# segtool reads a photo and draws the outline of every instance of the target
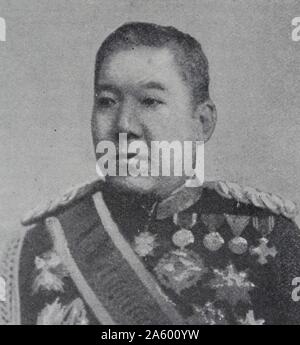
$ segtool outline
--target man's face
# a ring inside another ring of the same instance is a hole
[[[132,50],[123,50],[109,56],[102,65],[99,73],[96,77],[96,91],[92,122],[92,131],[95,148],[99,142],[104,140],[113,142],[118,149],[119,141],[119,133],[127,134],[128,143],[137,140],[145,142],[149,149],[149,159],[150,157],[151,141],[176,141],[180,142],[202,140],[202,126],[199,117],[195,115],[190,88],[183,80],[173,55],[168,48],[159,48],[139,47]],[[107,182],[125,190],[143,193],[154,193],[162,196],[167,194],[186,180],[186,176],[150,176],[150,161],[149,162],[149,176],[117,176],[113,177],[107,176]],[[160,164],[154,160],[151,164]],[[125,161],[130,165],[130,159]],[[117,156],[117,161],[122,157]],[[117,154],[121,153],[117,150]]]

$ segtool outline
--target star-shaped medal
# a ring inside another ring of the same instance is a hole
[[[224,314],[222,310],[214,307],[213,303],[209,302],[208,302],[202,307],[198,307],[200,306],[193,305],[194,312],[191,316],[187,318],[187,323],[190,325],[223,325],[227,324],[227,321]]]
[[[179,250],[174,250],[164,255],[159,261],[157,265],[154,270],[156,274],[159,281],[165,286],[174,290],[178,294],[180,294],[182,290],[189,288],[197,283],[201,278],[207,271],[207,269],[204,265],[203,261],[197,254],[192,251],[177,249]]]
[[[238,272],[232,264],[224,270],[214,269],[215,278],[210,281],[209,284],[210,287],[216,290],[216,295],[217,299],[222,300],[228,301],[229,305],[236,306],[240,302],[251,303],[249,291],[255,287],[253,283],[248,280],[246,272]]]
[[[67,305],[64,305],[59,301],[59,297],[52,303],[46,305],[42,311],[38,314],[37,321],[37,325],[87,325],[89,322],[87,318],[87,313],[83,301],[79,298],[77,298]]]
[[[69,274],[66,268],[63,264],[59,256],[53,251],[48,251],[42,255],[35,258],[35,267],[36,275],[32,287],[33,293],[35,294],[41,291],[49,291],[64,292],[64,286],[63,279],[69,275]]]
[[[157,235],[152,235],[149,231],[145,231],[136,236],[134,240],[134,249],[137,254],[142,257],[144,257],[148,255],[153,255],[153,251],[158,245],[157,241],[156,240]]]

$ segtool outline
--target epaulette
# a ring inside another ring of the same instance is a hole
[[[284,216],[287,218],[293,219],[298,213],[298,211],[295,203],[275,194],[263,192],[257,189],[249,187],[242,187],[238,184],[225,181],[208,181],[204,183],[203,188],[214,190],[221,196],[227,199],[231,199],[237,201],[237,203],[242,203],[254,206],[263,209],[267,209],[275,214]],[[103,181],[99,179],[84,184],[74,188],[55,200],[47,203],[32,210],[22,218],[21,223],[24,225],[28,225],[33,224],[57,212],[63,208],[71,205],[78,200],[84,197],[102,189]]]
[[[225,198],[234,200],[238,203],[250,205],[254,205],[254,206],[262,209],[266,209],[277,215],[282,215],[290,219],[294,219],[298,213],[297,207],[295,203],[289,200],[287,200],[278,195],[271,193],[263,192],[258,189],[250,187],[243,187],[235,183],[224,181],[217,181],[213,182],[205,182],[206,187],[210,189],[214,189],[218,194]]]
[[[97,179],[98,180],[93,180],[80,185],[73,188],[61,196],[54,200],[50,201],[35,208],[27,213],[21,220],[22,225],[30,225],[35,223],[51,215],[68,206],[70,206],[77,201],[86,196],[92,194],[97,191],[101,189],[103,184],[103,180]]]

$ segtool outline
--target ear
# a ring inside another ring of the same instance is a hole
[[[217,119],[217,115],[216,108],[213,102],[209,99],[210,100],[205,101],[198,105],[196,109],[195,114],[200,121],[202,126],[203,135],[203,139],[206,143],[210,138],[214,131],[216,125]]]

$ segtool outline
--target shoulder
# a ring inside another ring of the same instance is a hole
[[[236,183],[225,181],[208,181],[203,184],[204,203],[206,208],[227,208],[231,209],[235,212],[242,212],[243,209],[253,213],[269,212],[274,215],[282,216],[288,219],[294,219],[299,212],[295,203],[277,194],[262,191],[252,187],[242,186]],[[29,225],[37,223],[50,216],[64,211],[76,203],[98,191],[103,189],[104,182],[98,179],[90,181],[75,187],[56,199],[48,201],[44,204],[38,206],[26,214],[21,221],[23,225]]]
[[[35,269],[35,263],[36,257],[52,249],[53,243],[51,238],[43,222],[39,222],[29,227],[20,227],[12,232],[8,237],[3,244],[0,259],[0,276],[4,285],[5,293],[5,299],[0,304],[0,324],[8,324],[17,325],[31,323],[26,319],[30,313],[24,313],[25,308],[32,308],[32,280]]]
[[[202,221],[210,228],[216,226],[213,224],[225,224],[224,229],[227,229],[226,236],[241,236],[242,233],[250,241],[255,245],[259,244],[260,239],[268,238],[282,249],[280,252],[286,254],[288,250],[295,250],[298,254],[300,247],[300,231],[295,221],[298,210],[295,203],[276,194],[274,194],[250,187],[243,187],[235,183],[224,181],[215,181],[211,182],[207,182],[201,198],[198,203]]]
[[[247,239],[249,252],[252,258],[256,258],[258,264],[263,266],[268,262],[270,258],[274,257],[274,269],[281,280],[280,284],[286,287],[286,291],[290,292],[291,277],[300,276],[300,231],[294,219],[298,212],[297,208],[295,203],[276,194],[266,192],[250,187],[243,187],[235,183],[221,181],[209,182],[204,193],[201,219],[208,229],[214,228],[223,233],[225,237],[229,240],[228,244],[234,254],[239,252],[241,238]]]
[[[2,286],[5,292],[4,299],[0,303],[0,324],[20,324],[20,311],[19,280],[19,276],[18,274],[20,266],[19,267],[21,253],[23,242],[26,232],[24,229],[18,229],[9,234],[7,238],[3,241],[0,256],[0,277]]]
[[[219,207],[220,204],[226,208],[231,208],[234,212],[242,211],[254,214],[257,213],[261,214],[264,213],[269,213],[274,215],[283,216],[289,219],[294,219],[299,212],[295,203],[277,194],[273,193],[265,192],[255,188],[246,186],[242,186],[236,183],[225,181],[211,181],[205,183],[204,193],[207,200],[208,205],[214,201],[214,207]]]
[[[24,225],[29,225],[34,224],[56,213],[62,212],[69,207],[77,202],[90,195],[91,195],[102,188],[103,181],[98,179],[84,183],[73,188],[68,191],[54,200],[51,200],[41,205],[39,205],[30,211],[22,217],[21,222]]]
[[[0,256],[0,276],[5,292],[5,299],[0,302],[0,324],[21,324],[21,300],[23,300],[23,296],[26,292],[26,285],[31,274],[34,268],[34,259],[36,255],[45,251],[52,246],[50,238],[44,228],[43,223],[38,223],[33,226],[26,228],[20,227],[9,234],[2,245]]]

